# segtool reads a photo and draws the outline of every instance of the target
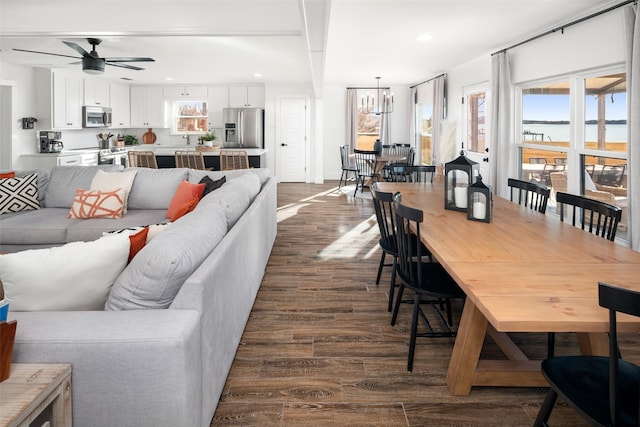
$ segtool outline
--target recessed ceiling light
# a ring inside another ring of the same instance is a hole
[[[418,36],[417,36],[416,40],[422,42],[428,41],[432,39],[432,36],[428,34],[422,34]]]
[[[260,73],[254,73],[254,77],[257,78],[263,77],[262,76],[262,74]]]
[[[172,77],[165,77],[165,80],[170,81],[174,80],[173,79]]]

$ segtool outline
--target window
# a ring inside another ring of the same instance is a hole
[[[357,118],[358,125],[357,134],[357,149],[364,150],[373,150],[373,145],[380,135],[380,129],[381,115],[366,112],[366,106],[370,101],[370,94],[366,93],[362,90],[358,90],[357,95],[357,99],[361,101],[358,103]]]
[[[433,104],[419,104],[416,106],[418,117],[418,124],[417,128],[420,138],[420,163],[425,164],[431,164],[432,158],[433,124]]]
[[[470,94],[466,98],[467,106],[467,121],[466,125],[467,133],[468,150],[479,153],[484,152],[486,145],[485,146],[486,124],[486,93],[484,91]]]
[[[608,72],[598,72],[587,75],[571,75],[559,81],[534,84],[520,88],[520,115],[519,142],[522,178],[537,181],[552,188],[552,196],[547,211],[555,211],[555,192],[560,191],[583,195],[620,206],[623,210],[623,217],[616,236],[624,241],[628,238],[626,213],[627,199],[627,121],[626,74],[615,69]]]
[[[174,133],[195,133],[195,134],[208,132],[208,120],[207,101],[175,101],[174,104],[175,119],[174,124]]]

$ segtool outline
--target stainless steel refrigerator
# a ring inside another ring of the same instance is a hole
[[[264,148],[264,110],[259,108],[225,108],[223,111],[223,118],[225,126],[224,135],[223,148]]]

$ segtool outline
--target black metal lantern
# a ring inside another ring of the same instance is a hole
[[[471,160],[464,156],[465,152],[461,149],[459,157],[450,162],[445,164],[445,187],[444,191],[445,203],[445,209],[455,210],[465,212],[467,211],[468,197],[468,187],[474,182],[475,178],[479,173],[479,164]]]
[[[489,223],[491,221],[492,211],[492,194],[491,187],[484,184],[480,175],[478,175],[476,182],[468,187],[467,219],[477,221]]]

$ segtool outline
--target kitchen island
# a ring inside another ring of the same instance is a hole
[[[159,168],[171,168],[175,167],[175,151],[196,151],[196,145],[169,145],[147,144],[126,147],[130,150],[153,151],[156,155],[157,162]],[[266,150],[259,148],[248,148],[243,150],[247,152],[250,166],[254,168],[266,167]],[[206,167],[216,170],[220,170],[220,151],[202,151],[204,158]]]

